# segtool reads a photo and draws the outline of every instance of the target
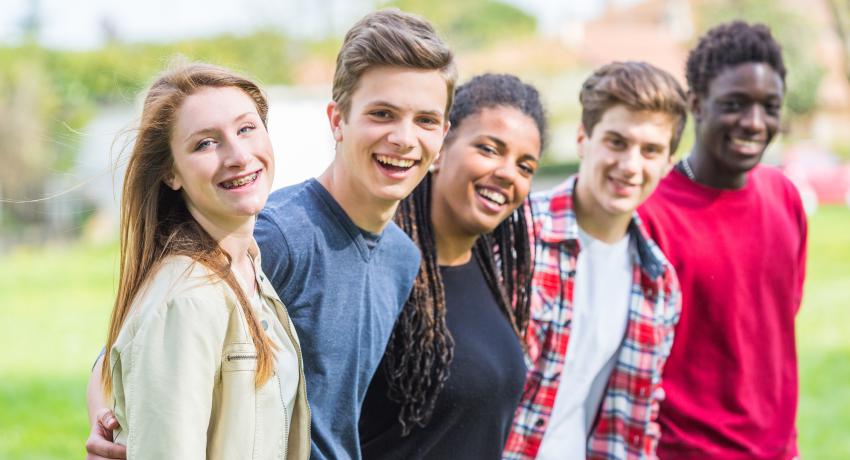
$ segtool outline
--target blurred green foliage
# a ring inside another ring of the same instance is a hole
[[[223,35],[210,38],[194,39],[165,44],[157,43],[138,44],[112,42],[99,49],[87,51],[70,51],[47,49],[30,42],[17,46],[0,47],[0,121],[0,164],[0,198],[18,200],[45,197],[45,182],[51,173],[65,171],[73,165],[81,138],[80,134],[93,115],[98,105],[131,103],[157,73],[167,66],[170,60],[179,55],[190,61],[204,61],[225,66],[250,75],[264,84],[278,84],[291,82],[294,58],[297,54],[297,45],[277,31],[261,30],[245,36]],[[4,206],[2,227],[15,229],[15,223],[38,222],[44,215],[39,202],[24,206]]]
[[[425,17],[433,24],[444,39],[451,43],[453,49],[464,49],[481,48],[491,43],[528,36],[534,33],[536,26],[535,19],[520,9],[502,2],[490,0],[455,0],[449,8],[444,4],[430,0],[392,0],[386,3],[385,7],[396,7],[404,11],[418,14]]]
[[[770,27],[773,35],[782,46],[787,73],[786,82],[787,87],[785,103],[792,116],[807,115],[817,107],[817,92],[825,70],[817,61],[813,52],[815,43],[814,39],[818,36],[816,26],[805,14],[782,2],[776,2],[769,0],[702,0],[698,2],[696,16],[699,36],[717,24],[737,19],[765,24]]]

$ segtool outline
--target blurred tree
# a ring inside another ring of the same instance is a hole
[[[40,196],[44,178],[49,174],[49,143],[45,142],[48,137],[48,121],[51,114],[55,111],[57,104],[55,96],[49,89],[43,69],[37,59],[29,59],[16,62],[12,65],[4,63],[0,66],[0,121],[0,162],[3,166],[0,170],[0,198],[27,198]],[[38,220],[40,205],[31,206],[9,206],[6,218],[24,222]]]
[[[457,49],[483,48],[492,43],[530,35],[535,31],[536,23],[535,19],[516,7],[499,1],[489,0],[455,0],[449,8],[444,4],[430,0],[390,0],[384,6],[398,8],[405,11],[422,15],[432,22],[441,34]]]
[[[135,97],[172,57],[179,54],[192,61],[199,60],[226,66],[253,76],[265,84],[281,84],[291,81],[294,46],[286,37],[275,31],[259,31],[249,35],[239,36],[226,35],[209,38],[186,40],[169,44],[129,44],[112,41],[100,49],[89,51],[64,51],[44,49],[30,39],[20,46],[0,47],[0,162],[0,198],[10,201],[45,197],[45,182],[53,173],[65,171],[73,166],[80,139],[79,132],[84,128],[99,105],[117,103],[132,103]],[[15,206],[4,205],[3,226],[41,221],[45,216],[39,203]],[[34,16],[24,25],[37,28],[38,18]]]
[[[735,19],[740,19],[748,21],[762,23],[770,27],[772,33],[783,47],[783,53],[788,71],[787,79],[786,104],[793,117],[811,113],[817,106],[817,92],[825,70],[816,60],[812,52],[814,45],[813,37],[817,36],[816,26],[806,19],[806,15],[791,9],[780,2],[769,0],[697,0],[697,30],[700,35],[715,25]]]

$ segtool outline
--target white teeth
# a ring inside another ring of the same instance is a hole
[[[380,162],[384,164],[390,165],[402,168],[409,168],[413,166],[415,162],[409,159],[401,159],[388,156],[384,155],[376,155],[376,159]]]
[[[732,144],[738,147],[749,149],[759,149],[763,146],[762,142],[756,141],[751,141],[732,138]]]
[[[254,173],[232,181],[224,182],[221,184],[224,188],[229,189],[238,187],[254,181],[258,177],[258,172]]]
[[[613,181],[619,185],[625,187],[638,186],[641,184],[636,184],[625,181],[620,180],[616,179],[612,179]]]
[[[478,193],[489,200],[501,205],[505,203],[507,199],[505,195],[501,193],[488,189],[480,188],[482,189],[478,189]]]

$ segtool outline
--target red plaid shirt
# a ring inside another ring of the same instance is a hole
[[[664,397],[661,381],[662,369],[672,345],[674,329],[680,314],[680,291],[674,272],[635,214],[628,229],[637,249],[632,253],[633,276],[627,329],[598,414],[588,439],[587,459],[655,459],[656,446],[660,432],[656,421],[659,403]],[[573,207],[573,191],[576,180],[575,175],[551,191],[531,196],[531,203],[534,214],[535,260],[531,319],[527,333],[529,368],[525,388],[505,447],[504,458],[514,460],[535,458],[548,425],[560,381],[569,342],[576,263],[580,247],[577,222]]]

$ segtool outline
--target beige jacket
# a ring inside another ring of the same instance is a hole
[[[310,414],[307,402],[300,346],[286,310],[260,268],[259,257],[255,258],[257,280],[263,300],[270,301],[289,338],[283,346],[294,347],[299,378],[293,408],[286,409],[278,372],[259,389],[255,389],[256,354],[243,312],[234,293],[224,282],[213,277],[206,268],[186,257],[176,256],[165,260],[137,298],[109,356],[109,363],[113,380],[114,413],[122,428],[115,432],[116,441],[128,446],[128,459],[308,459],[310,451]]]

